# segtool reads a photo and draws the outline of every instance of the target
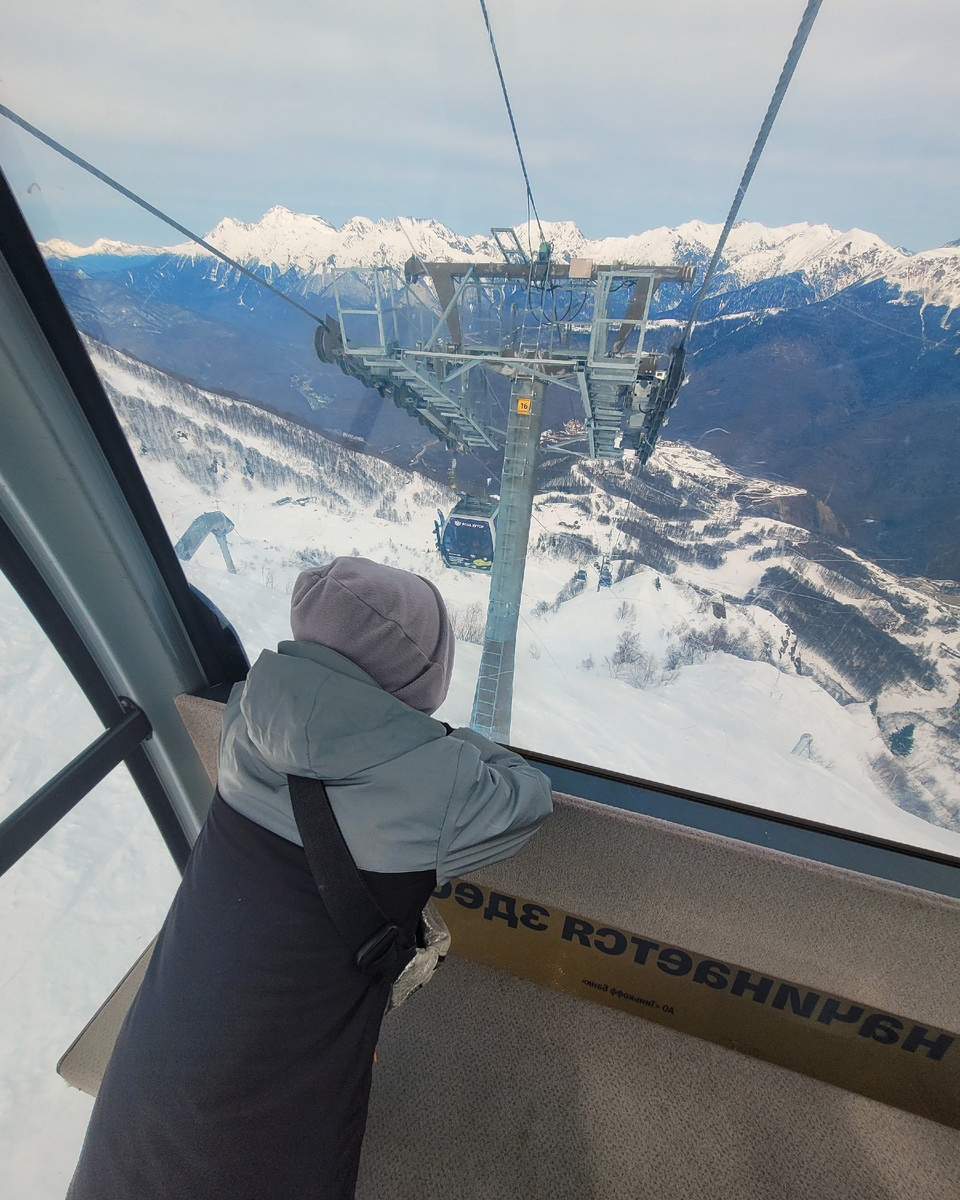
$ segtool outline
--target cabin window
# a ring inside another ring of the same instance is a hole
[[[153,820],[126,769],[121,764],[0,878],[0,983],[3,1017],[0,1027],[0,1085],[5,1114],[0,1130],[0,1153],[7,1178],[16,1179],[19,1195],[62,1196],[75,1164],[93,1101],[83,1093],[66,1087],[53,1071],[56,1062],[156,933],[180,878]],[[103,726],[48,639],[4,575],[0,578],[0,820],[8,815],[103,732]]]
[[[554,178],[550,217],[575,219],[589,197],[560,185],[575,179],[618,209],[617,230],[596,215],[588,237],[569,223],[546,221],[543,242],[525,206],[464,164],[493,161],[470,132],[482,109],[505,119],[482,28],[460,35],[459,17],[386,16],[375,30],[338,16],[344,62],[311,26],[296,33],[318,52],[302,72],[302,105],[233,107],[229,62],[217,117],[196,125],[152,57],[142,66],[166,87],[143,101],[169,134],[156,172],[125,131],[87,138],[62,101],[50,101],[50,129],[314,314],[316,321],[1,121],[3,165],[104,385],[190,580],[233,622],[251,658],[289,635],[289,594],[298,572],[339,555],[360,555],[429,577],[445,596],[458,640],[455,680],[439,717],[458,725],[475,721],[496,559],[516,527],[505,489],[530,476],[505,450],[510,428],[535,421],[536,472],[515,634],[512,707],[501,738],[521,748],[845,830],[960,856],[958,705],[960,622],[952,413],[957,377],[956,246],[910,255],[890,231],[845,233],[777,218],[744,227],[729,246],[722,291],[705,303],[676,407],[643,472],[636,470],[673,339],[692,303],[684,263],[702,275],[742,162],[731,150],[726,190],[711,173],[711,226],[684,220],[634,240],[609,235],[646,229],[640,197],[659,184],[674,117],[658,114],[654,142],[633,142],[645,95],[687,104],[672,55],[662,54],[664,78],[591,69],[596,86],[573,90],[550,52],[533,54],[522,73],[516,47],[554,40],[516,6],[500,5],[508,84],[525,97],[521,136],[551,140],[571,112],[598,136],[631,113],[600,167],[573,137]],[[477,365],[491,349],[548,366],[527,380]],[[329,192],[298,192],[304,157],[321,156]],[[739,43],[741,68],[762,114],[770,90]],[[264,144],[252,118],[268,121],[280,148],[251,163],[247,147]],[[352,53],[373,55],[368,90],[343,73]],[[608,29],[607,52],[578,61],[611,62],[626,32]],[[819,221],[820,199],[805,195],[793,221]],[[802,185],[827,188],[828,173],[815,157]],[[563,47],[580,44],[578,17],[565,13]],[[697,107],[697,134],[723,110],[712,102]],[[866,215],[882,189],[852,184]],[[431,68],[449,55],[457,62],[457,86]],[[485,224],[468,201],[478,188],[488,211]],[[209,155],[175,139],[211,137]],[[951,106],[928,101],[917,122]],[[736,109],[747,142],[757,125]],[[295,108],[314,132],[301,138]],[[908,186],[898,169],[883,186]]]

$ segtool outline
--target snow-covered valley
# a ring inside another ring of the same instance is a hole
[[[700,312],[687,385],[671,418],[673,435],[709,450],[743,474],[786,480],[828,502],[838,518],[835,540],[907,574],[960,580],[955,521],[960,493],[952,455],[960,413],[957,384],[960,248],[952,245],[910,253],[866,231],[802,222],[777,227],[742,221],[734,228]],[[192,244],[153,248],[102,239],[84,248],[54,238],[40,247],[78,327],[102,341],[209,387],[229,389],[331,429],[363,437],[369,447],[402,467],[418,463],[443,474],[450,460],[442,446],[424,446],[419,427],[389,405],[379,409],[358,382],[315,357],[309,321],[228,265]],[[334,309],[334,280],[345,267],[401,266],[413,255],[427,261],[499,261],[501,254],[490,234],[461,234],[430,218],[351,219],[338,228],[323,218],[275,206],[252,224],[225,217],[206,235],[209,241],[321,316]],[[544,223],[554,261],[691,264],[701,279],[721,226],[695,220],[621,237],[587,238],[571,220]],[[689,314],[695,292],[665,285],[653,299],[650,348],[664,350]],[[552,386],[546,398],[550,424],[569,416],[568,393]],[[524,246],[529,232],[523,224],[515,230]]]
[[[512,736],[514,744],[904,842],[960,852],[956,760],[942,753],[951,735],[941,730],[959,696],[954,657],[960,637],[957,612],[781,517],[805,499],[799,489],[741,477],[704,452],[666,442],[637,486],[621,466],[560,460],[535,506],[522,606]],[[232,398],[199,391],[96,344],[91,349],[174,541],[202,511],[221,510],[236,526],[228,538],[238,574],[228,572],[216,543],[209,538],[186,569],[192,579],[236,625],[251,657],[288,634],[287,599],[298,571],[338,554],[357,554],[422,574],[437,583],[449,604],[459,637],[455,682],[441,716],[460,725],[469,721],[488,590],[487,577],[445,569],[433,543],[436,508],[449,510],[457,495],[439,484]],[[822,647],[807,628],[808,608],[828,606],[839,624]],[[892,754],[883,735],[886,721],[889,737],[914,724],[913,758]],[[598,589],[594,561],[610,553],[619,577],[611,589]]]

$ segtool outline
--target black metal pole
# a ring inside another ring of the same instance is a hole
[[[152,733],[151,726],[143,711],[131,704],[123,717],[0,823],[0,876],[25,854],[90,791]]]
[[[115,727],[125,716],[125,711],[84,642],[69,620],[43,577],[4,520],[0,516],[0,568],[66,665],[104,726]],[[133,779],[156,823],[163,839],[178,868],[182,871],[190,851],[190,845],[166,792],[149,758],[139,742],[130,744],[123,757]]]

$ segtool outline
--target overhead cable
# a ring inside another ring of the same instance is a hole
[[[0,114],[58,153],[188,238],[201,247],[320,324],[324,324],[324,319],[296,301],[258,274],[224,253],[144,199],[101,171],[25,120],[0,102]]]
[[[752,178],[823,0],[808,0],[798,28],[735,195],[719,239],[696,297],[688,320],[678,344],[673,349],[662,394],[668,398],[652,436],[657,439],[667,411],[674,402],[683,382],[687,343],[693,331],[699,311],[722,255],[726,242],[736,220],[747,188]],[[624,514],[632,503],[646,459],[635,470],[633,482],[627,498]],[[625,532],[620,524],[618,538],[610,553],[617,553]]]
[[[724,247],[738,215],[747,188],[752,178],[816,17],[823,0],[808,0],[807,4],[747,164],[744,171],[718,242],[696,298],[689,318],[680,341],[680,347],[684,347],[692,332],[701,305],[720,260]]]
[[[541,244],[545,241],[543,230],[535,203],[513,113],[504,78],[496,45],[487,10],[485,0],[479,0],[491,47],[515,143],[526,188],[527,198],[537,223]]]

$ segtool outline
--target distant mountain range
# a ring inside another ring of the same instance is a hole
[[[876,235],[856,229],[843,232],[824,225],[795,224],[771,229],[755,222],[740,222],[730,235],[713,293],[740,292],[762,282],[789,279],[799,284],[807,300],[823,300],[856,283],[880,278],[930,305],[960,306],[960,258],[956,245],[914,254],[890,246]],[[460,236],[436,221],[405,218],[375,221],[356,215],[337,229],[319,216],[297,214],[277,205],[252,225],[227,217],[205,236],[205,240],[235,260],[264,268],[271,281],[294,270],[302,279],[301,293],[308,294],[323,286],[328,267],[401,265],[413,252],[426,261],[501,261],[501,253],[492,235]],[[585,258],[602,263],[703,263],[710,259],[722,226],[692,220],[674,228],[663,227],[627,237],[586,238],[574,222],[544,222],[542,227],[556,261]],[[86,248],[55,238],[41,246],[52,265],[98,270],[123,260],[163,257],[213,261],[209,253],[192,242],[166,247],[133,246],[102,237]],[[522,244],[531,243],[526,225],[515,228]]]
[[[801,486],[829,505],[838,522],[837,537],[902,574],[960,580],[960,475],[955,466],[960,414],[960,245],[910,254],[867,232],[802,223],[774,228],[744,221],[733,230],[692,343],[688,383],[671,418],[670,434],[709,450],[740,470]],[[79,326],[107,343],[201,383],[241,393],[341,432],[357,434],[404,466],[415,458],[440,472],[449,460],[437,447],[424,446],[421,426],[312,355],[312,323],[194,244],[147,248],[101,239],[85,248],[54,239],[41,247]],[[490,235],[460,236],[434,220],[353,218],[338,229],[322,219],[276,207],[253,225],[226,218],[205,236],[213,245],[262,273],[272,283],[321,313],[330,305],[331,267],[402,263],[414,252],[426,260],[497,260],[500,254]],[[691,262],[704,269],[721,227],[693,221],[628,237],[586,238],[571,221],[543,225],[557,260],[585,257],[601,262]],[[666,288],[653,314],[651,336],[665,346],[688,313],[693,294]],[[546,423],[562,424],[571,414],[566,393],[550,389]]]

